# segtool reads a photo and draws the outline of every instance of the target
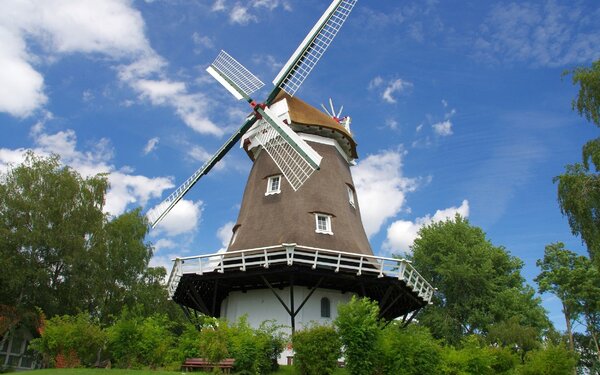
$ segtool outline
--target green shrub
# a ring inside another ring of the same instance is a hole
[[[106,346],[106,334],[100,327],[98,323],[85,314],[82,313],[75,316],[63,315],[65,316],[57,316],[46,321],[45,327],[41,333],[41,337],[31,341],[31,348],[43,354],[48,365],[52,367],[69,367],[90,366],[96,362],[98,354]]]
[[[330,326],[313,325],[300,331],[295,332],[292,338],[294,353],[294,359],[295,365],[300,371],[301,375],[328,375],[333,374],[337,366],[337,362],[341,354],[341,342],[334,328]]]
[[[489,351],[493,358],[493,362],[491,366],[495,374],[502,374],[506,375],[515,374],[519,363],[519,360],[512,350],[508,348],[490,348]]]
[[[555,375],[572,374],[575,368],[577,361],[574,355],[563,346],[548,345],[544,350],[535,350],[527,354],[525,363],[520,369],[519,374],[524,375]]]
[[[273,324],[272,321],[263,322],[257,330],[249,326],[246,316],[242,316],[236,323],[232,324],[227,327],[228,337],[228,347],[231,357],[235,359],[235,363],[234,368],[236,372],[248,374],[265,374],[277,369],[277,358],[284,348],[285,338],[281,331],[281,327]]]
[[[385,374],[408,375],[435,374],[439,373],[442,362],[442,349],[440,344],[432,336],[427,328],[414,325],[403,328],[396,324],[392,323],[382,331],[381,350],[382,366]]]
[[[452,375],[467,374],[475,374],[482,375],[495,373],[492,367],[494,363],[494,355],[488,347],[482,346],[482,342],[479,337],[475,335],[471,335],[462,341],[463,347],[458,349],[450,346],[444,348],[443,355],[442,374]]]
[[[366,298],[356,298],[354,295],[351,300],[346,304],[339,305],[338,310],[338,316],[335,321],[344,349],[344,354],[348,371],[353,375],[369,375],[373,373],[379,365],[379,351],[378,342],[381,335],[381,323],[378,317],[379,313],[379,307],[377,303]]]
[[[166,315],[159,314],[144,318],[138,315],[125,309],[112,327],[108,327],[109,349],[113,361],[117,367],[128,368],[133,368],[148,367],[153,368],[162,367],[173,361],[171,348],[174,346],[174,336],[170,330],[171,323]]]

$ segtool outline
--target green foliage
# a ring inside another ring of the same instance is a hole
[[[213,362],[217,362],[227,357],[235,359],[234,369],[237,373],[250,374],[266,374],[277,368],[277,358],[284,348],[285,338],[281,331],[281,327],[276,325],[269,321],[264,322],[258,329],[254,329],[248,324],[246,316],[242,316],[236,323],[229,324],[225,321],[219,321],[214,324],[208,324],[203,327],[198,337],[199,347],[198,356],[207,358]],[[185,337],[185,342],[180,342],[179,350],[186,350],[191,353],[189,345],[194,342],[191,330]],[[185,358],[191,357],[186,354]]]
[[[44,358],[50,366],[55,366],[58,358],[74,353],[76,356],[75,360],[84,366],[90,366],[96,362],[98,353],[106,346],[106,334],[100,327],[97,321],[90,319],[88,315],[81,313],[75,316],[56,316],[46,321],[45,327],[41,333],[41,337],[32,340],[30,344],[31,348],[43,354]]]
[[[333,374],[337,367],[337,363],[338,359],[341,355],[341,343],[337,333],[334,328],[329,326],[313,325],[302,330],[295,332],[292,339],[293,341],[295,366],[299,369],[302,375],[328,375]]]
[[[600,257],[596,254],[600,253],[600,174],[600,137],[588,142],[583,146],[581,163],[567,165],[564,173],[554,178],[554,182],[558,184],[558,199],[561,211],[568,219],[573,235],[579,235],[587,247],[591,257],[598,267],[600,264]],[[591,67],[579,67],[571,71],[573,84],[580,86],[577,98],[572,102],[572,106],[580,115],[600,127],[600,60],[593,62]]]
[[[576,99],[572,103],[572,108],[588,120],[600,126],[600,60],[593,62],[591,67],[578,67],[572,71],[572,81],[574,85],[580,84],[579,91]]]
[[[111,322],[111,317],[118,315],[123,306],[133,307],[138,302],[159,310],[166,306],[167,298],[163,287],[158,282],[161,270],[147,268],[152,252],[151,246],[143,241],[149,228],[146,219],[139,208],[111,219],[102,212],[108,185],[105,175],[84,178],[70,168],[61,165],[57,155],[45,158],[28,152],[23,163],[0,175],[0,270],[0,300],[3,304],[33,311],[38,306],[50,317],[86,311],[105,325]]]
[[[572,327],[573,322],[577,320],[577,298],[573,283],[573,279],[574,275],[578,270],[577,254],[564,248],[564,243],[558,242],[546,246],[543,259],[537,260],[536,265],[541,268],[541,273],[534,279],[538,284],[540,293],[544,293],[549,292],[554,294],[561,300],[563,313],[565,318],[570,349],[574,350]]]
[[[558,375],[573,374],[577,360],[572,352],[568,351],[565,347],[550,345],[543,350],[535,351],[528,354],[526,364],[520,368],[519,374],[524,375]]]
[[[139,314],[139,311],[130,311],[126,308],[114,324],[114,325],[108,328],[109,346],[111,357],[117,367],[130,368],[137,368],[147,366],[154,368],[165,366],[171,362],[170,350],[174,345],[174,335],[169,329],[172,325],[166,316],[158,314],[145,318]]]
[[[467,374],[476,374],[481,375],[490,374],[494,374],[493,366],[495,361],[492,351],[482,345],[483,340],[478,335],[471,335],[464,338],[462,342],[462,348],[458,349],[449,346],[444,349],[444,362],[441,373],[450,375]]]
[[[217,363],[226,358],[229,354],[227,346],[227,334],[226,330],[220,327],[211,327],[207,326],[202,328],[200,332],[200,353],[202,357],[208,359],[210,362]]]
[[[464,336],[476,333],[485,334],[492,323],[504,321],[516,316],[522,324],[536,328],[539,332],[548,328],[550,324],[541,305],[540,299],[536,297],[533,289],[525,284],[520,272],[523,264],[521,260],[512,256],[502,247],[494,246],[480,228],[471,226],[468,220],[457,215],[454,219],[433,223],[422,228],[412,247],[413,253],[412,259],[416,269],[439,290],[434,296],[433,305],[426,308],[419,316],[419,322],[430,329],[434,337],[442,339],[447,343],[458,345]]]
[[[438,341],[433,338],[427,328],[421,326],[413,325],[403,328],[396,324],[392,323],[384,329],[382,333],[381,348],[382,369],[384,374],[408,375],[437,374],[441,372],[442,358],[442,348]]]
[[[578,374],[600,374],[600,360],[592,337],[588,334],[578,333],[574,333],[574,339],[576,351],[578,355]]]
[[[346,361],[346,366],[349,372],[354,375],[370,374],[374,372],[378,365],[379,361],[379,341],[381,334],[381,323],[378,317],[379,313],[379,307],[377,303],[366,298],[356,298],[354,295],[351,300],[346,304],[342,304],[338,306],[338,316],[335,320],[335,326],[337,327],[344,349],[344,354]]]
[[[507,321],[499,322],[490,326],[487,338],[489,342],[504,348],[509,348],[520,355],[521,362],[524,363],[526,354],[530,351],[540,346],[540,341],[537,330],[532,327],[521,325],[515,316]]]

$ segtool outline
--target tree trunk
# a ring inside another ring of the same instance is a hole
[[[564,302],[562,302],[563,308],[563,312],[565,316],[566,324],[567,331],[569,339],[569,345],[570,349],[574,354],[575,350],[574,345],[574,341],[571,324],[570,316],[570,312]]]

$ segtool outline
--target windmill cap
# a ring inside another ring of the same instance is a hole
[[[286,99],[288,104],[289,114],[292,124],[307,127],[308,133],[313,133],[317,134],[330,131],[330,137],[336,139],[342,148],[347,152],[350,157],[354,159],[358,158],[356,147],[357,145],[349,131],[341,124],[327,114],[296,97],[291,96],[282,90],[273,101],[273,103]]]

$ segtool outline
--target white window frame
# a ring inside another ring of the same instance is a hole
[[[280,175],[274,175],[267,178],[267,189],[265,195],[272,195],[281,193],[282,176]],[[274,180],[278,180],[277,189],[273,189],[273,182]]]
[[[354,208],[356,208],[355,200],[355,196],[353,188],[349,185],[345,185],[347,186],[348,197],[350,205]]]
[[[332,216],[330,215],[325,214],[321,213],[315,213],[315,221],[316,227],[315,232],[317,233],[333,235],[332,229],[332,225],[331,220]],[[325,228],[321,229],[319,225],[319,219],[324,217],[325,221]]]

